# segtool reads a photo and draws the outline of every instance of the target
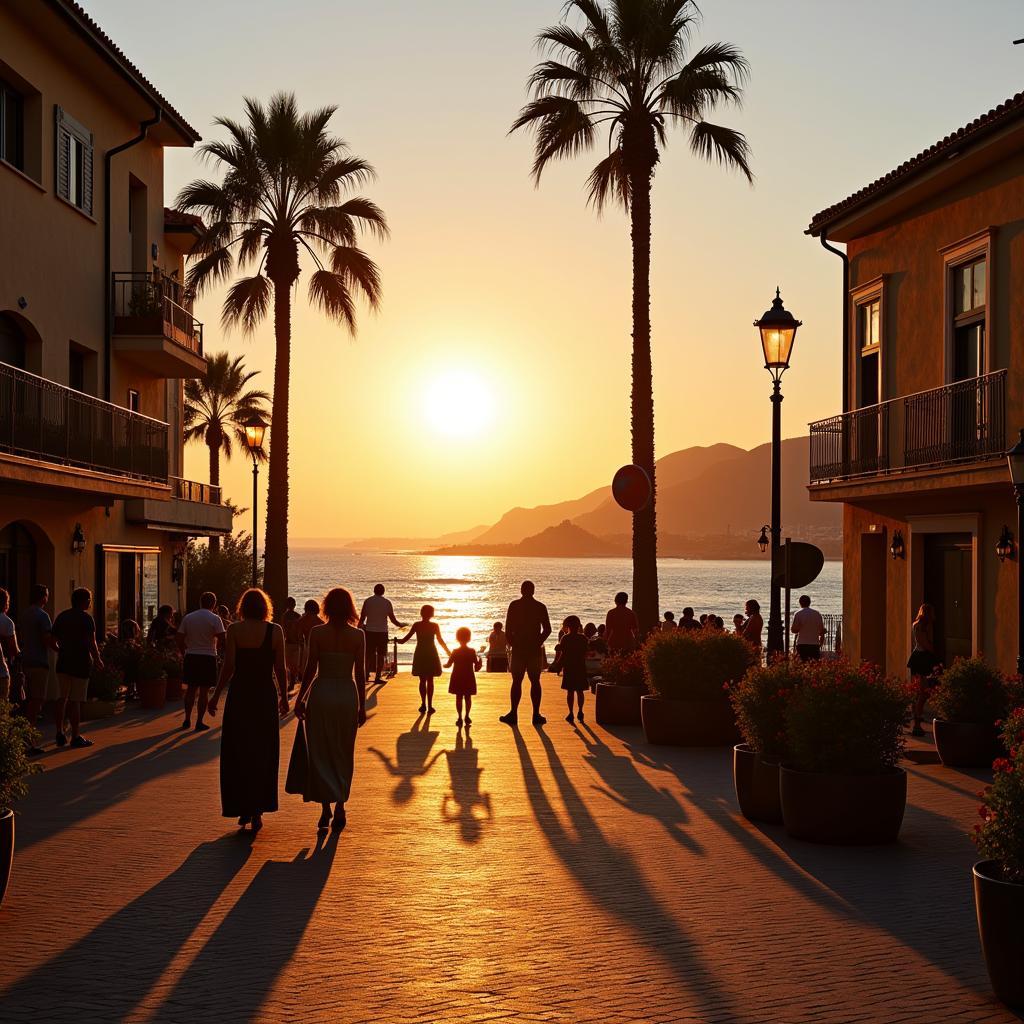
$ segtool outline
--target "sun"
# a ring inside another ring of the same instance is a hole
[[[424,398],[424,410],[428,421],[436,432],[446,437],[463,439],[478,438],[488,432],[493,424],[495,416],[495,395],[491,384],[483,374],[472,370],[454,369],[440,372],[428,384]]]

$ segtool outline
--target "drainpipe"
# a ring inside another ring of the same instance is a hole
[[[849,258],[847,253],[830,244],[827,239],[827,229],[823,229],[820,236],[821,246],[841,258],[843,264],[842,297],[842,391],[841,405],[843,414],[848,411],[849,381],[849,309],[850,269]]]
[[[104,399],[111,402],[112,380],[112,330],[113,304],[111,254],[111,163],[114,156],[140,143],[146,139],[149,129],[160,122],[162,118],[162,110],[156,107],[152,118],[140,122],[138,135],[127,142],[106,151],[104,158],[104,278],[105,300],[104,353]]]

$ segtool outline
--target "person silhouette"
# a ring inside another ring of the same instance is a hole
[[[442,636],[438,624],[432,620],[435,613],[434,607],[428,604],[421,607],[421,620],[412,625],[405,637],[398,639],[398,643],[404,644],[415,635],[417,641],[412,664],[412,674],[419,679],[419,691],[421,698],[419,713],[433,714],[434,679],[442,675],[441,662],[435,646],[435,638],[450,658],[451,651]]]
[[[514,727],[518,722],[518,709],[522,695],[522,684],[525,676],[529,676],[534,725],[542,725],[547,722],[540,712],[542,692],[540,679],[543,662],[543,644],[552,633],[547,607],[535,599],[535,585],[527,580],[521,584],[521,597],[510,604],[505,618],[506,630],[511,650],[510,667],[512,678],[510,693],[510,711],[499,720]]]

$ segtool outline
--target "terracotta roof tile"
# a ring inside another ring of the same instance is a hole
[[[168,207],[164,207],[164,222],[165,226],[189,228],[199,231],[205,230],[205,224],[199,216],[179,211]]]

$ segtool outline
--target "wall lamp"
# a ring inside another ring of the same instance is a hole
[[[73,554],[77,556],[83,554],[86,548],[86,538],[81,523],[76,523],[73,532],[71,543],[71,549]]]
[[[1009,530],[1008,526],[1004,524],[999,538],[996,545],[996,552],[1000,562],[1004,562],[1008,559],[1014,559],[1016,552],[1016,545],[1013,533]]]
[[[890,552],[893,560],[901,559],[905,559],[905,547],[904,538],[901,530],[897,528],[894,532],[890,548]]]

